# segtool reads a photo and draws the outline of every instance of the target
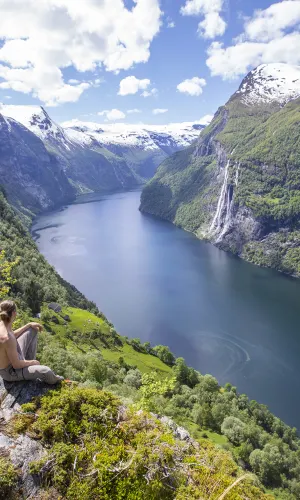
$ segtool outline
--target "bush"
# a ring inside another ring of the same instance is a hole
[[[240,419],[233,417],[230,416],[225,418],[223,423],[221,427],[221,431],[232,443],[236,445],[240,445],[245,439],[245,425]]]
[[[13,491],[16,485],[17,481],[17,474],[11,462],[4,458],[0,458],[0,500],[7,500],[12,497]]]
[[[133,370],[129,370],[125,378],[124,379],[124,383],[128,385],[137,389],[142,385],[142,377],[141,372],[137,369]]]

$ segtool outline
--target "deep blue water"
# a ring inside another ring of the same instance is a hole
[[[213,373],[221,383],[230,382],[251,398],[268,405],[272,411],[290,424],[300,427],[300,281],[283,276],[275,271],[259,268],[227,254],[166,222],[142,214],[138,211],[140,192],[128,192],[101,196],[81,197],[81,203],[68,206],[63,210],[42,216],[35,223],[33,229],[39,237],[37,242],[40,250],[63,277],[72,283],[99,306],[121,334],[158,344],[168,345],[177,356],[183,356],[189,364],[204,373]]]

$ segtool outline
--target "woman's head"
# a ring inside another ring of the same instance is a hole
[[[0,303],[0,320],[2,320],[5,324],[9,324],[12,320],[13,321],[16,315],[16,305],[13,301],[7,300]]]

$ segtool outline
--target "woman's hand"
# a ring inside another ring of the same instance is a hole
[[[40,365],[40,362],[36,360],[32,360],[30,361],[29,362],[29,366],[36,366]]]
[[[43,326],[41,324],[34,322],[30,322],[28,326],[34,329],[39,331],[39,332],[43,330]]]

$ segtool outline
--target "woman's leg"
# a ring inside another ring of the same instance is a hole
[[[36,329],[30,328],[20,336],[17,340],[20,349],[18,351],[22,350],[21,351],[22,355],[23,355],[23,359],[32,360],[36,359],[37,348],[38,334]]]
[[[34,380],[39,379],[43,381],[48,384],[52,385],[56,384],[64,379],[64,378],[60,376],[55,374],[49,367],[42,365],[36,365],[34,366],[30,366],[23,369],[23,375],[25,380]]]

